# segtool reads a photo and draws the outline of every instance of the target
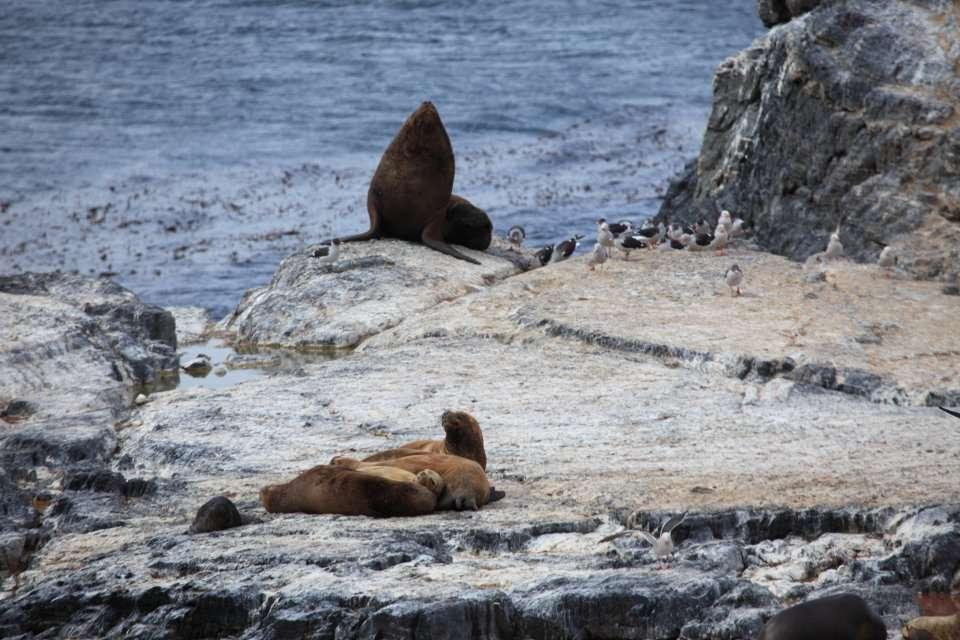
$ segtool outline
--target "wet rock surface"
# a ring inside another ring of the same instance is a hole
[[[856,1],[823,3],[759,0],[760,16],[768,25],[791,20],[756,41],[753,46],[722,63],[715,76],[713,109],[697,163],[673,187],[659,214],[661,218],[694,220],[704,214],[715,218],[720,207],[732,210],[756,228],[756,240],[766,249],[800,260],[825,249],[829,235],[839,224],[846,253],[861,261],[875,261],[884,245],[895,246],[901,266],[915,277],[953,280],[960,269],[960,168],[960,127],[955,96],[960,95],[960,17],[955,2],[939,0],[917,3]]]

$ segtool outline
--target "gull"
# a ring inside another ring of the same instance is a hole
[[[608,227],[611,233],[616,237],[623,233],[632,231],[633,225],[631,221],[627,220],[622,220],[617,223],[608,223]]]
[[[650,532],[642,530],[636,532],[644,540],[650,544],[655,556],[659,562],[663,563],[663,559],[672,555],[674,551],[674,545],[672,537],[672,531],[685,520],[686,512],[670,517],[660,528],[659,531]],[[635,512],[627,518],[625,530],[601,539],[601,543],[608,542],[620,537],[634,533],[633,528],[640,512]]]
[[[731,227],[728,231],[729,238],[734,238],[746,235],[747,229],[745,226],[745,221],[741,218],[737,217],[733,219]]]
[[[511,249],[517,250],[521,247],[525,238],[525,230],[520,225],[514,225],[507,231],[507,239],[511,245]]]
[[[543,247],[535,253],[535,256],[538,260],[543,267],[550,262],[552,256],[554,251],[554,247],[552,245],[548,245]]]
[[[898,257],[894,248],[888,245],[884,247],[879,256],[877,263],[879,266],[887,271],[887,275],[889,278],[889,270],[895,267],[897,264]]]
[[[695,222],[692,228],[695,234],[709,234],[710,228],[705,219],[702,218]]]
[[[725,272],[725,281],[727,285],[736,296],[741,295],[740,286],[743,280],[743,273],[738,264],[734,264]]]
[[[634,249],[647,248],[651,245],[651,241],[639,235],[634,235],[623,233],[617,240],[617,246],[624,254],[626,260],[629,260],[630,251]]]
[[[589,260],[588,261],[588,268],[592,271],[598,266],[602,266],[607,260],[609,255],[607,247],[598,242],[594,247]]]
[[[579,241],[585,236],[578,234],[570,238],[557,243],[553,249],[551,263],[555,263],[560,262],[569,258],[579,245]]]
[[[339,246],[341,241],[338,238],[331,241],[330,245],[324,245],[319,247],[311,254],[318,264],[333,264],[339,257]]]
[[[722,226],[726,232],[730,232],[732,228],[733,224],[733,220],[731,215],[728,210],[722,210],[718,220],[718,227]]]
[[[605,220],[601,218],[597,220],[598,227],[597,230],[597,243],[605,247],[614,247],[614,236]]]
[[[728,239],[728,234],[725,227],[722,225],[718,224],[715,232],[714,239],[709,246],[717,251],[717,255],[723,255]]]
[[[824,254],[824,257],[828,259],[836,259],[842,257],[844,253],[844,248],[840,240],[839,233],[839,224],[836,231],[831,234],[829,242]]]
[[[711,247],[714,240],[714,237],[708,233],[698,233],[694,235],[686,234],[681,238],[681,242],[684,242],[688,251],[703,251]]]
[[[645,225],[634,234],[646,239],[649,248],[661,241],[666,234],[666,229],[662,222],[657,227],[648,221]]]
[[[684,234],[683,225],[676,223],[672,223],[669,227],[666,234],[669,239],[675,241],[679,241],[682,235]]]

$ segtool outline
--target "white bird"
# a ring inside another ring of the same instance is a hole
[[[895,249],[891,246],[887,245],[881,252],[878,259],[877,264],[884,269],[889,269],[896,266],[897,262],[897,255]]]
[[[844,253],[844,248],[840,240],[839,233],[839,225],[836,231],[831,234],[829,242],[824,254],[824,257],[828,259],[836,259],[842,257]]]
[[[608,248],[614,246],[614,236],[605,220],[602,218],[598,220],[597,239],[598,244]]]
[[[723,255],[728,241],[728,234],[726,229],[723,225],[719,224],[718,225],[715,232],[713,241],[711,242],[710,247],[716,250],[718,255]]]
[[[727,285],[733,294],[737,296],[741,295],[740,286],[743,280],[743,273],[738,264],[734,264],[725,272],[725,281]]]
[[[728,234],[731,239],[745,235],[747,232],[744,219],[737,217],[733,219],[732,225],[728,232]]]
[[[519,250],[525,239],[525,231],[520,225],[514,225],[507,231],[507,238],[514,250]]]
[[[340,239],[333,239],[330,245],[319,246],[312,254],[318,264],[333,264],[339,257],[339,251]]]
[[[662,563],[664,558],[671,556],[674,551],[674,545],[672,537],[672,531],[685,520],[686,512],[679,515],[670,517],[656,532],[637,531],[641,538],[650,544],[656,558]],[[640,513],[636,512],[628,517],[625,530],[601,539],[601,543],[610,541],[617,538],[634,533],[633,528]]]
[[[607,247],[604,246],[598,242],[594,247],[588,262],[588,268],[592,271],[598,266],[602,266],[607,261],[609,254]]]
[[[718,227],[721,226],[723,227],[725,231],[729,233],[732,228],[733,222],[731,214],[728,210],[722,210],[718,220]]]

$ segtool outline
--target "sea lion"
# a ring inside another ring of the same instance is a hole
[[[392,459],[372,462],[366,462],[344,457],[334,458],[334,466],[344,467],[359,471],[372,467],[391,466],[415,473],[428,469],[437,472],[443,479],[445,487],[436,504],[437,510],[476,510],[490,502],[495,493],[492,489],[483,470],[478,463],[458,456],[422,452]]]
[[[200,507],[190,528],[188,533],[206,533],[218,531],[239,526],[243,523],[239,512],[233,502],[224,496],[218,496],[209,500]]]
[[[342,465],[319,465],[306,471],[287,483],[264,486],[260,492],[261,502],[267,511],[273,513],[300,512],[314,514],[366,515],[376,517],[391,517],[424,515],[433,512],[437,505],[438,496],[428,487],[437,484],[430,474],[419,474],[425,467],[416,470],[406,469],[416,476],[417,482],[398,481],[378,476],[375,468],[371,474],[355,470]],[[369,465],[376,468],[382,465]]]
[[[854,594],[839,594],[831,596],[810,600],[788,608],[778,613],[768,620],[760,635],[758,640],[885,640],[887,636],[885,626],[881,618],[870,609],[868,605],[861,597]]]
[[[946,616],[928,616],[916,618],[908,622],[901,630],[902,637],[907,640],[960,640],[960,621],[957,614]]]
[[[439,498],[445,488],[445,484],[441,476],[436,472],[430,469],[426,469],[415,474],[409,471],[395,467],[384,465],[378,465],[365,467],[362,472],[382,478],[398,482],[408,482],[420,484],[428,489]]]
[[[455,241],[471,248],[485,250],[489,245],[491,227],[484,232],[483,218],[489,224],[487,215],[466,201],[452,194],[455,169],[454,155],[449,138],[437,111],[432,102],[424,102],[405,122],[384,153],[369,186],[367,200],[370,228],[364,233],[341,238],[341,242],[363,241],[385,237],[392,237],[422,243],[438,251],[475,264],[481,264],[450,246],[449,242]]]
[[[381,452],[364,458],[364,462],[382,461],[419,453],[434,453],[460,456],[478,463],[485,471],[487,462],[482,432],[478,423],[473,416],[465,412],[456,412],[447,410],[441,415],[441,424],[446,434],[444,440],[419,440],[404,444],[395,449]]]

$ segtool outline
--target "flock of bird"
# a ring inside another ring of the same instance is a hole
[[[586,265],[591,271],[600,268],[617,252],[623,253],[624,259],[629,260],[631,252],[640,249],[703,251],[714,250],[719,255],[723,255],[728,243],[733,239],[744,235],[749,231],[743,219],[732,215],[728,210],[722,210],[715,226],[711,226],[703,217],[692,225],[672,224],[668,226],[661,222],[655,226],[650,220],[637,229],[628,219],[611,224],[602,218],[597,220],[596,241]],[[542,265],[560,262],[570,257],[579,245],[584,236],[579,234],[552,245],[548,245],[538,250],[535,255]],[[725,273],[725,281],[735,295],[740,295],[744,272],[734,263]],[[520,250],[526,235],[521,226],[512,226],[507,233],[507,239],[515,250]]]

